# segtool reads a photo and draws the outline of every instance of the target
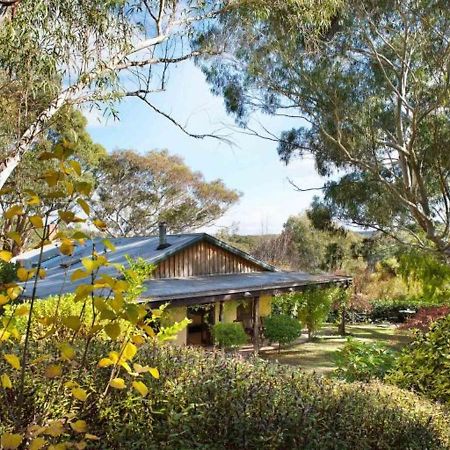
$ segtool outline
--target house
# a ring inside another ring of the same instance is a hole
[[[314,275],[303,272],[290,272],[282,271],[206,233],[167,235],[165,224],[160,224],[159,236],[122,238],[110,239],[117,249],[113,252],[107,249],[99,237],[76,247],[72,256],[61,255],[56,244],[45,246],[43,253],[43,264],[48,276],[37,284],[37,296],[41,298],[73,291],[75,287],[84,281],[69,282],[71,273],[82,267],[81,259],[91,255],[93,246],[98,253],[108,253],[108,260],[112,263],[125,264],[127,255],[133,258],[142,258],[156,266],[153,277],[145,283],[145,290],[140,299],[156,307],[167,303],[170,320],[177,321],[187,317],[193,322],[177,337],[177,344],[209,345],[213,342],[209,326],[217,322],[242,322],[246,330],[253,338],[255,346],[259,345],[261,319],[271,314],[272,297],[278,294],[303,290],[311,286],[350,283],[351,278],[328,275]],[[33,267],[38,263],[39,251],[33,250],[18,256],[16,260],[26,267]],[[24,296],[31,296],[31,290],[28,286],[24,292]],[[114,268],[104,268],[105,273]]]

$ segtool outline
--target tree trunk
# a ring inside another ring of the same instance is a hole
[[[345,336],[346,334],[346,323],[345,318],[346,314],[346,310],[345,306],[344,306],[341,311],[341,320],[339,326],[339,333],[341,336]]]

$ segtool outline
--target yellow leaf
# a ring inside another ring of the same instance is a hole
[[[132,339],[133,343],[139,346],[144,344],[146,341],[144,337],[140,335],[136,335],[132,337]]]
[[[64,429],[63,425],[61,421],[52,421],[45,429],[43,432],[44,434],[49,435],[55,437],[57,437],[64,433]]]
[[[139,381],[134,381],[132,384],[132,385],[141,395],[143,397],[147,396],[147,395],[149,391],[147,387],[143,382]]]
[[[12,383],[8,375],[6,374],[2,374],[0,378],[1,384],[4,389],[11,389],[12,387]]]
[[[79,317],[80,316],[71,315],[73,316],[68,316],[62,319],[62,323],[67,327],[75,331],[79,330],[81,326],[81,321]]]
[[[111,380],[109,384],[112,388],[119,389],[125,389],[126,387],[126,385],[123,379],[121,378],[115,378]]]
[[[119,354],[117,352],[113,351],[109,353],[109,358],[114,362],[112,363],[117,363],[119,358]]]
[[[123,350],[122,355],[126,360],[131,360],[135,355],[137,351],[137,347],[133,344],[129,342],[129,343],[126,344]]]
[[[8,297],[12,300],[14,300],[21,294],[22,290],[23,289],[19,286],[15,285],[16,286],[12,286],[7,289],[7,293]]]
[[[158,369],[156,368],[149,368],[149,372],[155,379],[159,379],[160,375]]]
[[[44,223],[42,217],[37,215],[35,215],[29,217],[29,220],[34,227],[34,228],[39,229],[44,227]]]
[[[40,268],[38,272],[38,275],[40,279],[44,279],[46,276],[46,270],[42,268]]]
[[[32,278],[33,278],[35,271],[33,270],[28,270],[22,267],[17,270],[17,276],[20,281],[24,282],[29,280]]]
[[[78,199],[77,202],[85,213],[87,215],[91,214],[90,213],[90,207],[86,201],[82,199]]]
[[[67,239],[63,239],[62,243],[59,248],[60,252],[65,255],[68,256],[72,254],[74,250],[74,245],[71,240]]]
[[[83,402],[86,401],[87,397],[87,394],[85,390],[81,388],[76,387],[71,390],[73,396],[78,400]]]
[[[74,187],[72,183],[68,181],[65,182],[65,184],[67,193],[70,197],[74,192]]]
[[[18,232],[14,231],[11,231],[6,234],[8,238],[12,239],[17,245],[21,245],[22,239],[21,241],[21,236]]]
[[[13,256],[11,252],[3,250],[1,251],[0,252],[0,259],[6,262],[9,262]]]
[[[15,205],[10,208],[4,213],[4,217],[7,219],[11,219],[17,215],[22,215],[24,214],[23,207],[20,205]]]
[[[64,383],[64,387],[68,388],[69,389],[73,388],[74,387],[79,387],[79,384],[76,382],[72,380],[68,381]]]
[[[17,449],[20,445],[23,439],[23,438],[20,434],[4,433],[2,435],[0,440],[2,449],[8,450],[12,450]]]
[[[12,354],[6,354],[5,353],[4,358],[14,369],[19,370],[21,366],[19,358],[16,355]]]
[[[105,333],[113,340],[116,340],[119,336],[121,332],[121,328],[119,324],[117,323],[111,323],[107,325],[104,328]]]
[[[41,437],[37,437],[31,441],[29,448],[29,450],[39,450],[43,448],[46,444],[47,443],[45,439]]]
[[[76,174],[76,175],[80,176],[81,174],[81,165],[77,162],[79,161],[71,160],[69,163],[73,169]]]
[[[102,230],[106,229],[107,226],[105,222],[99,219],[95,219],[94,218],[93,223],[98,229]]]
[[[86,257],[81,259],[81,261],[86,270],[89,274],[93,272],[97,267],[97,265],[95,261],[88,257]]]
[[[59,347],[61,354],[61,358],[65,360],[71,360],[75,357],[76,353],[74,349],[70,344],[66,343],[62,343]]]
[[[75,188],[77,192],[86,196],[89,196],[91,192],[92,186],[90,183],[86,182],[79,182],[75,183]]]
[[[2,294],[0,294],[0,306],[2,306],[10,301],[10,298]]]
[[[111,359],[107,358],[103,358],[99,361],[98,366],[102,368],[104,367],[107,367],[113,365],[114,363]]]
[[[113,252],[114,250],[115,252],[116,248],[108,239],[106,239],[102,241],[105,247],[106,248]]]
[[[74,446],[77,450],[83,450],[87,448],[87,443],[85,441],[82,441],[75,443]]]
[[[86,433],[84,437],[86,438],[84,439],[93,440],[99,440],[101,439],[97,436],[92,434]]]
[[[75,422],[70,423],[70,427],[73,428],[71,429],[78,433],[85,433],[87,430],[87,423],[83,420],[78,420]]]
[[[49,365],[45,370],[45,375],[46,377],[51,379],[60,377],[62,374],[62,367],[58,365]]]
[[[120,360],[119,362],[120,366],[124,368],[127,372],[131,374],[132,372],[131,368],[128,363],[123,360]]]
[[[27,201],[27,204],[31,206],[36,206],[40,204],[41,202],[40,197],[36,195],[32,195]]]
[[[91,274],[81,269],[77,269],[72,273],[70,278],[72,282],[74,282],[78,280],[83,279],[89,276]]]

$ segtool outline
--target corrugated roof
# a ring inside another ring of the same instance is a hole
[[[231,252],[259,266],[265,271],[276,271],[276,268],[245,253],[205,233],[193,233],[191,234],[168,235],[167,240],[170,246],[164,249],[158,250],[159,240],[158,236],[122,238],[109,239],[117,249],[113,252],[107,249],[103,243],[103,238],[95,238],[77,246],[72,256],[68,257],[60,254],[56,244],[51,244],[44,247],[43,254],[43,266],[47,272],[46,278],[38,282],[37,291],[38,297],[42,298],[52,295],[57,295],[61,292],[72,292],[77,285],[83,284],[84,280],[73,283],[69,281],[71,273],[82,267],[81,259],[90,256],[94,247],[98,253],[107,253],[109,262],[116,264],[126,264],[126,256],[133,258],[142,258],[150,263],[157,264],[172,255],[200,241],[204,240]],[[36,265],[39,259],[39,249],[24,252],[13,260],[18,261],[24,266],[30,268]],[[113,266],[100,269],[102,273],[117,274]],[[30,282],[22,295],[31,296]]]
[[[153,301],[162,302],[173,300],[201,297],[209,297],[231,294],[241,294],[263,291],[285,290],[291,288],[298,288],[310,285],[320,285],[351,281],[351,277],[329,275],[325,274],[315,275],[303,272],[258,272],[250,273],[202,276],[185,278],[159,279],[151,280],[146,283],[146,290],[142,297],[149,298]]]

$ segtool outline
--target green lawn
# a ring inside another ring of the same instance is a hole
[[[268,350],[261,353],[262,357],[285,364],[298,366],[307,371],[314,372],[321,374],[326,374],[332,371],[335,367],[333,356],[334,352],[343,346],[346,340],[337,334],[337,326],[326,325],[312,342],[303,337],[294,344],[281,349],[280,353],[276,350]],[[391,347],[398,350],[410,340],[405,333],[400,331],[393,325],[357,324],[359,325],[347,325],[347,332],[352,336],[365,342],[383,341]]]

